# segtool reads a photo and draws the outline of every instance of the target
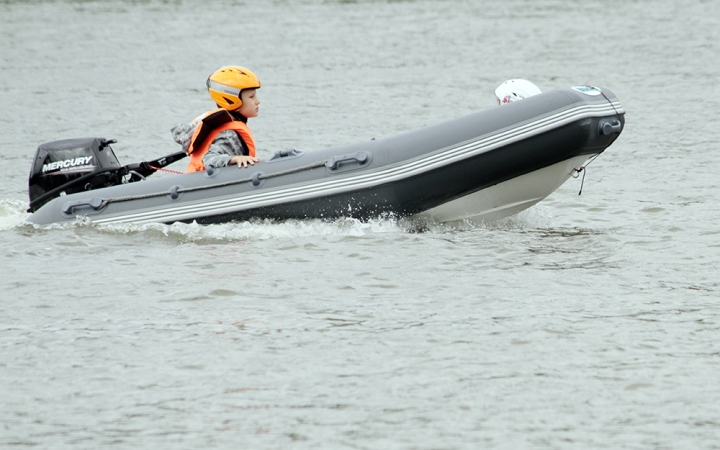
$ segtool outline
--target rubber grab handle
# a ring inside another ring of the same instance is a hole
[[[298,150],[294,149],[283,149],[285,150],[280,150],[276,151],[274,156],[280,157],[284,157],[293,156],[303,153]]]
[[[103,199],[95,197],[93,198],[69,202],[63,205],[62,212],[65,214],[70,215],[75,208],[88,206],[94,210],[100,209],[103,205]]]
[[[600,122],[599,129],[599,134],[602,136],[607,136],[613,134],[619,134],[622,130],[622,123],[618,120],[611,121],[604,121]]]
[[[339,168],[343,163],[352,162],[356,162],[360,164],[365,163],[368,159],[369,155],[365,152],[356,152],[349,154],[334,156],[327,161],[326,167],[331,170],[335,170]]]

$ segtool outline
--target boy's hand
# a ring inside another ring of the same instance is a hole
[[[247,167],[249,163],[249,165],[254,165],[255,163],[260,161],[260,159],[256,157],[249,156],[243,155],[238,155],[240,156],[235,156],[229,161],[229,165],[237,164],[238,168]]]

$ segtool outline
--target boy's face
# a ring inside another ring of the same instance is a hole
[[[260,102],[257,95],[256,89],[246,89],[241,92],[241,96],[242,104],[238,111],[241,114],[247,118],[257,117],[259,113],[259,106]]]

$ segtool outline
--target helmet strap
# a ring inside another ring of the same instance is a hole
[[[230,111],[230,113],[235,120],[238,120],[244,123],[247,123],[248,118],[243,115],[236,110],[232,110],[234,111]]]

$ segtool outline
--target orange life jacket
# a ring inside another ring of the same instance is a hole
[[[187,173],[206,170],[202,160],[217,136],[221,131],[231,130],[235,131],[246,145],[250,156],[255,156],[256,150],[253,136],[247,124],[238,120],[234,120],[228,111],[223,108],[211,111],[196,119],[200,121],[194,132],[188,147],[187,153],[190,157],[190,161],[185,172]]]

